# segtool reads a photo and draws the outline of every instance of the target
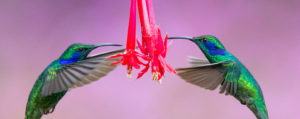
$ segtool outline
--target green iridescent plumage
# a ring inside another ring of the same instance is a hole
[[[209,35],[197,37],[169,37],[169,39],[188,39],[192,41],[197,44],[197,45],[205,55],[208,61],[204,59],[190,58],[190,62],[193,67],[187,68],[183,68],[177,69],[179,76],[183,79],[190,83],[201,87],[210,90],[215,90],[221,83],[220,92],[221,93],[227,92],[224,94],[234,96],[238,100],[244,105],[246,105],[255,115],[259,119],[268,119],[268,115],[267,110],[261,89],[259,85],[252,75],[248,70],[238,59],[225,49],[225,48],[217,38]]]
[[[74,88],[82,86],[98,80],[106,75],[117,66],[110,66],[109,64],[118,60],[117,58],[113,59],[105,59],[109,56],[120,53],[124,52],[125,49],[117,50],[109,52],[99,54],[89,57],[86,56],[94,49],[101,46],[122,46],[118,44],[109,44],[89,45],[77,43],[78,44],[73,44],[67,48],[67,49],[58,59],[53,61],[40,75],[36,81],[33,87],[29,96],[26,108],[25,119],[40,119],[44,113],[45,114],[52,113],[60,99],[65,95],[69,88]]]

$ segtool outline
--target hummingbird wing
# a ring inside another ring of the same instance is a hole
[[[226,89],[226,91],[225,95],[232,94],[230,95],[234,95],[236,93],[237,87],[237,82],[241,74],[240,66],[238,66],[238,64],[232,60],[228,60],[222,63],[222,67],[223,67],[225,71],[224,73],[225,75],[225,79],[223,83],[222,81],[222,87],[221,85],[220,91],[219,93],[221,94],[225,92]]]
[[[211,63],[207,60],[195,58],[193,57],[194,58],[189,58],[189,60],[192,65],[192,67],[186,68],[180,68],[175,70],[179,72],[178,74],[181,78],[190,83],[201,87],[207,89],[211,90],[215,90],[219,85],[220,84],[222,84],[220,93],[224,93],[224,91],[226,91],[226,95],[230,94],[233,95],[236,93],[237,85],[237,81],[240,75],[240,71],[237,65],[234,61],[230,60],[217,63]]]
[[[224,74],[221,70],[217,70],[217,67],[221,67],[220,63],[214,63],[212,64],[208,62],[209,63],[205,64],[199,63],[202,65],[198,65],[196,62],[197,66],[186,68],[179,68],[175,70],[178,71],[178,74],[181,78],[190,83],[201,87],[207,89],[211,90],[215,90],[222,82],[224,79]]]
[[[112,63],[119,60],[120,58],[105,59],[107,58],[107,57],[112,55],[119,54],[125,51],[125,49],[120,49],[122,50],[117,50],[103,53],[88,57],[85,59],[77,62],[64,65],[50,67],[42,79],[43,81],[43,87],[42,91],[41,96],[44,97],[53,93],[61,92],[62,91],[67,90],[70,88],[74,88],[83,86],[90,83],[98,80],[106,75],[117,67],[117,65],[109,65]]]
[[[189,56],[188,60],[193,67],[195,66],[199,66],[209,64],[211,63],[206,59],[200,59],[195,57]]]

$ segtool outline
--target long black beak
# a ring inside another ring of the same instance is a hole
[[[195,39],[193,37],[181,36],[177,36],[175,37],[168,37],[168,39],[187,39],[191,41],[195,42]]]
[[[104,46],[123,46],[120,44],[109,43],[105,43],[103,44],[98,44],[94,45],[94,48],[96,48]]]

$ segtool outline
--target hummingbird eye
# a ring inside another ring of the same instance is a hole
[[[208,42],[208,39],[204,38],[200,41],[204,43]]]
[[[80,53],[85,51],[85,49],[83,48],[79,48],[77,51]]]

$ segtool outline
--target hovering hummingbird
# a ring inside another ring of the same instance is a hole
[[[88,57],[87,57],[90,52],[96,48],[103,46],[123,46],[119,44],[114,44],[106,43],[108,44],[89,45],[78,43],[69,46],[59,58],[55,60],[40,74],[33,87],[29,96],[26,108],[25,119],[39,119],[45,114],[51,113],[54,111],[55,107],[60,100],[66,93],[70,88],[74,88],[83,86],[90,83],[98,80],[102,77],[106,76],[109,72],[115,69],[117,67],[114,65],[110,65],[111,63],[119,60],[118,58],[106,59],[109,56],[121,53],[125,51],[125,49],[117,50],[103,53]]]
[[[191,57],[189,60],[192,66],[193,67],[187,68],[183,68],[175,69],[179,72],[178,74],[181,78],[190,83],[201,87],[210,90],[214,90],[221,84],[220,90],[220,94],[226,92],[225,95],[231,95],[241,102],[241,104],[246,105],[255,115],[259,119],[268,119],[268,115],[267,110],[261,89],[259,85],[252,75],[248,70],[238,59],[225,49],[225,48],[217,38],[213,36],[209,35],[205,35],[198,37],[170,37],[167,39],[187,39],[197,44],[197,45],[202,51],[205,55],[208,60],[204,59],[200,59]]]

